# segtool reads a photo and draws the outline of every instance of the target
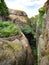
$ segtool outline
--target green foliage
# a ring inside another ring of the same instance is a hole
[[[2,37],[6,37],[13,36],[21,34],[20,30],[17,26],[12,23],[6,22],[0,22],[0,36]]]
[[[32,34],[35,34],[36,32],[36,20],[37,22],[36,17],[31,17],[33,18],[30,18],[29,24],[32,29]]]
[[[36,34],[36,24],[37,18],[35,17],[31,17],[33,18],[28,19],[30,18],[27,18],[27,25],[26,25],[23,27],[21,29],[23,33],[28,34],[30,33],[34,35]]]
[[[39,9],[39,12],[43,14],[42,15],[45,13],[46,9],[47,8],[43,7]]]
[[[29,23],[29,24],[31,28],[31,33],[33,34],[34,38],[31,39],[32,45],[31,46],[32,52],[34,56],[34,61],[33,65],[38,65],[37,58],[37,53],[36,40],[36,36],[35,38],[36,34],[36,24],[38,17],[38,15],[34,16],[36,17],[31,17]]]
[[[36,32],[36,17],[31,17],[33,18],[28,19],[30,18],[27,18],[27,26],[26,24],[23,28],[22,26],[22,32],[26,33],[27,35],[28,33],[35,34]]]
[[[0,7],[0,15],[3,16],[7,16],[9,13],[8,9],[4,1],[5,0],[1,0]]]
[[[46,8],[45,7],[41,7],[43,8],[40,8],[39,13],[39,20],[38,24],[40,29],[42,28],[43,17],[45,12],[46,12]]]
[[[27,34],[30,33],[31,33],[31,27],[28,25],[26,25],[26,26],[22,28],[22,32]]]
[[[34,47],[32,44],[31,47],[34,58],[34,62],[33,65],[38,65],[38,61],[37,54],[37,47]]]

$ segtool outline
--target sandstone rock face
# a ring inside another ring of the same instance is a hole
[[[42,57],[43,56],[44,56],[45,44],[45,42],[43,38],[41,36],[43,35],[40,35],[39,39],[38,48],[38,60],[40,61]]]
[[[27,18],[22,16],[17,16],[12,14],[12,16],[10,13],[9,17],[13,23],[14,23],[20,26],[23,26],[27,24]]]
[[[27,23],[27,19],[28,19],[27,15],[24,11],[18,10],[9,9],[9,13],[10,13],[8,17],[8,20],[11,21],[16,24],[20,26],[21,28],[21,26],[25,26]]]
[[[9,9],[10,14],[13,14],[19,16],[26,16],[27,18],[27,15],[24,11],[18,10]]]
[[[49,65],[49,61],[48,56],[44,56],[41,60],[40,65]]]
[[[40,35],[39,39],[38,48],[38,64],[41,65],[49,65],[49,43],[47,42],[47,38],[45,36],[41,35]]]
[[[46,23],[47,21],[46,25],[46,28],[48,32],[48,42],[49,40],[49,4],[48,7],[46,18]]]
[[[33,56],[29,45],[27,40],[23,34],[22,33],[22,37],[18,38],[13,39],[15,38],[0,38],[0,65],[32,65],[33,61]]]
[[[3,21],[10,21],[20,26],[23,26],[27,24],[27,21],[28,17],[26,13],[24,11],[18,10],[9,9],[9,14],[5,19],[4,17],[5,20]],[[0,15],[0,21],[2,21],[2,17]]]
[[[44,18],[44,25],[43,29],[42,36],[41,35],[39,39],[38,50],[38,61],[39,65],[49,65],[49,4],[48,4],[47,8],[48,6],[47,10],[46,15]],[[47,1],[47,3],[48,3],[48,2]]]

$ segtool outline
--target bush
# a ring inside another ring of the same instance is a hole
[[[42,29],[42,25],[44,13],[46,12],[46,8],[45,7],[41,7],[39,10],[39,20],[38,25],[40,29]]]
[[[31,27],[28,25],[24,26],[23,28],[21,28],[23,33],[29,34],[30,32],[31,34]]]
[[[0,37],[6,37],[13,36],[21,34],[20,29],[19,30],[18,26],[14,25],[13,23],[7,22],[0,22]]]

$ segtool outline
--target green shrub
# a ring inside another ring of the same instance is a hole
[[[45,12],[46,12],[46,8],[45,7],[41,7],[39,10],[39,20],[38,24],[40,29],[42,28],[43,17]]]
[[[21,34],[21,32],[19,28],[17,28],[19,27],[13,24],[14,23],[6,22],[0,22],[0,37],[6,37],[13,36]]]
[[[23,33],[27,33],[25,34],[31,33],[31,27],[28,25],[24,26],[23,28],[21,28]]]

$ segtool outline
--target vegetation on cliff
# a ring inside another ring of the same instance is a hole
[[[46,13],[46,8],[44,6],[40,8],[39,11],[39,18],[38,25],[40,29],[40,33],[41,32],[42,26],[43,18],[45,11]]]
[[[9,37],[10,36],[21,35],[20,28],[19,30],[18,26],[14,25],[13,23],[5,22],[0,22],[0,37]]]

